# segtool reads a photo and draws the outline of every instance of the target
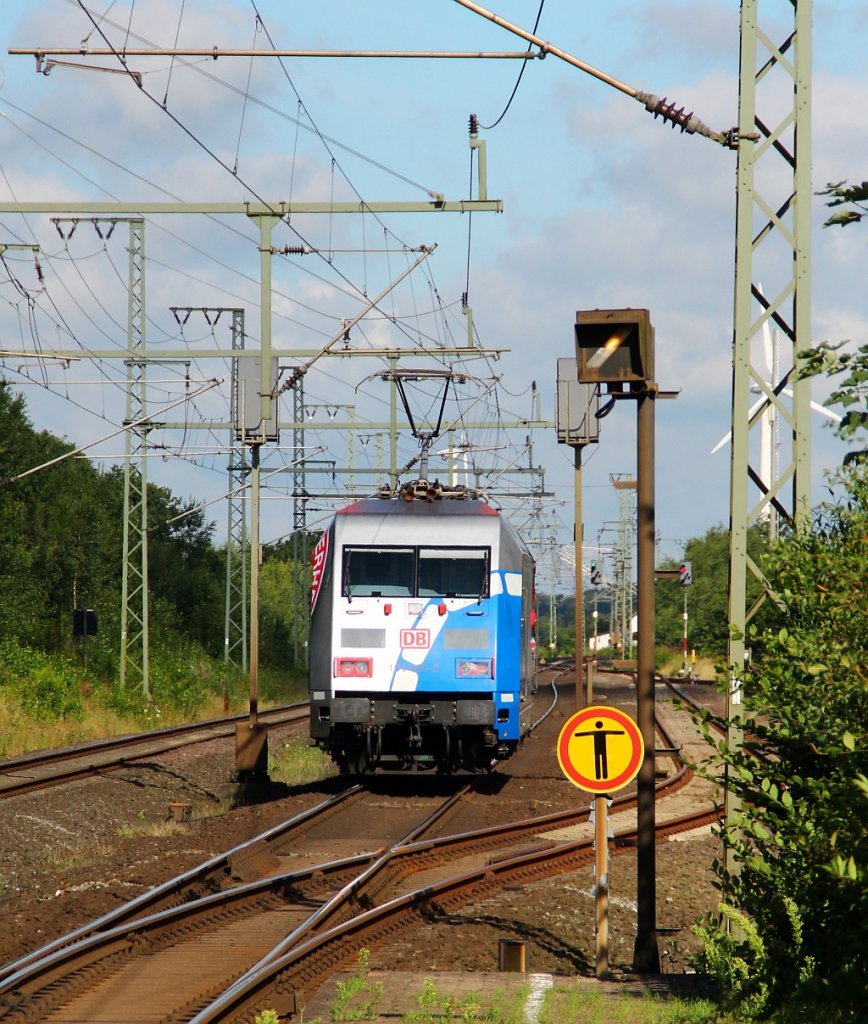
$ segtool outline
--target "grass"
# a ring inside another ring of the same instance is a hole
[[[546,995],[539,1016],[539,1024],[571,1024],[575,1021],[581,1021],[585,1024],[726,1024],[727,1019],[713,1002],[706,1000],[687,1000],[667,998],[645,993],[640,996],[629,994],[615,994],[592,989],[584,985],[556,984]]]
[[[531,990],[528,984],[510,985],[482,994],[473,991],[460,995],[438,989],[432,978],[425,978],[420,990],[411,995],[414,1007],[401,1013],[391,1004],[384,1016],[410,1024],[524,1024],[530,1015],[535,1024],[667,1024],[735,1024],[734,1020],[724,1015],[712,1001],[701,999],[687,1000],[640,991],[619,993],[589,984],[587,979],[556,979],[554,985],[545,992],[536,1010],[528,1015],[528,998]],[[409,993],[385,992],[383,982],[372,982],[368,974],[369,950],[360,949],[356,973],[337,983],[334,999],[328,1013],[329,1020],[337,1024],[380,1019],[379,1003],[390,1003],[397,996],[406,1007]],[[319,1019],[310,1024],[323,1024]]]
[[[713,1002],[703,999],[680,999],[639,990],[635,992],[615,992],[588,983],[588,979],[557,979],[534,1008],[527,1006],[531,988],[528,984],[510,985],[482,994],[472,991],[463,995],[439,990],[431,978],[424,979],[421,989],[415,993],[387,992],[382,981],[373,982],[369,976],[369,950],[360,949],[355,974],[336,984],[335,997],[328,1011],[328,1019],[336,1024],[380,1019],[381,1013],[407,1024],[523,1024],[532,1018],[534,1024],[666,1024],[735,1024],[735,1020],[723,1014]],[[393,1001],[396,997],[406,1007],[409,995],[415,1007],[401,1013]],[[391,1004],[386,1011],[378,1008],[381,1002]],[[318,1018],[310,1024],[324,1024]]]
[[[272,780],[293,786],[319,780],[338,772],[330,757],[315,747],[309,746],[306,740],[291,739],[271,745],[269,757],[269,775]]]
[[[529,990],[526,986],[517,990],[498,990],[483,997],[472,991],[459,999],[455,995],[438,991],[432,979],[426,978],[421,989],[415,996],[415,1008],[398,1015],[393,1012],[386,1013],[389,1018],[396,1018],[407,1024],[469,1024],[474,1021],[483,1024],[524,1024],[524,1008]],[[368,973],[369,951],[363,947],[358,954],[358,964],[356,972],[344,981],[337,982],[335,998],[329,1010],[329,1019],[337,1024],[378,1019],[379,1013],[377,1007],[384,994],[384,982],[371,982]],[[310,1024],[323,1024],[318,1018]]]
[[[118,835],[122,838],[127,839],[140,837],[163,838],[175,835],[186,834],[189,830],[187,826],[182,823],[172,820],[153,822],[143,822],[133,825],[123,825],[118,830]]]
[[[59,719],[49,722],[32,719],[0,693],[0,757],[11,758],[34,751],[72,746],[83,742],[141,731],[141,722],[131,718],[124,718],[94,702],[87,701],[83,720]]]
[[[95,846],[88,844],[79,844],[65,849],[60,853],[56,853],[48,859],[45,870],[49,874],[54,874],[66,871],[92,867],[99,862],[100,858],[111,852],[111,847],[104,843]]]
[[[90,697],[84,697],[84,714],[80,720],[60,718],[52,721],[39,721],[28,716],[5,696],[0,687],[0,758],[12,758],[34,751],[67,747],[90,741],[104,739],[198,721],[224,718],[223,696],[212,695],[194,716],[167,708],[153,707],[146,717],[119,714]],[[230,714],[246,711],[246,705],[230,706]]]

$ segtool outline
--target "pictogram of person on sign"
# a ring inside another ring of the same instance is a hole
[[[574,732],[575,737],[593,736],[594,742],[595,777],[599,782],[608,778],[607,743],[607,737],[611,735],[625,735],[625,730],[609,729],[603,729],[603,721],[597,720],[593,731]]]

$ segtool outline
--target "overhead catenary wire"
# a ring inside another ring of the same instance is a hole
[[[155,416],[164,414],[176,406],[188,401],[189,396],[185,395],[177,400],[162,408],[123,425],[115,431],[73,449],[44,463],[15,474],[0,481],[0,487],[10,486],[31,475],[49,468],[88,449],[113,438],[126,431],[133,430],[152,420]],[[213,379],[195,393],[200,394],[220,384],[221,380]]]
[[[413,337],[418,338],[424,334],[424,326],[420,319],[422,312],[418,307],[418,303],[415,303],[415,307],[408,317],[403,316],[394,309],[392,315],[385,313],[381,310],[380,314],[384,319],[389,321],[397,326],[403,322],[407,327],[413,331]],[[438,345],[442,344],[442,339],[439,334],[441,323],[444,328],[448,326],[445,315],[441,319],[435,320],[434,343]],[[483,397],[479,397],[474,401],[483,401],[484,404],[490,404],[490,391],[486,391]],[[438,356],[436,358],[445,360],[449,357],[446,351],[442,357]],[[500,404],[495,395],[494,408],[496,409]],[[371,315],[370,319],[375,320],[377,315]],[[321,314],[318,310],[316,315],[328,315],[326,314]],[[378,397],[374,395],[375,400],[379,401]],[[131,21],[127,27],[130,30]],[[339,287],[333,283],[332,287]],[[280,312],[276,315],[283,315]],[[336,247],[332,247],[333,252]],[[412,324],[409,318],[412,318]],[[117,275],[117,268],[115,268],[116,273]]]
[[[414,180],[361,152],[318,130],[257,97],[250,94],[248,101],[274,115],[295,124],[298,128],[317,135],[326,141],[330,146],[334,146],[432,197],[438,194],[435,190]],[[188,67],[222,87],[239,95],[243,95],[243,91],[231,83],[208,71],[197,62],[182,60],[178,62],[181,66]],[[123,26],[107,17],[108,10],[98,20],[114,28],[123,30]],[[152,47],[156,45],[145,37],[131,32],[130,36]],[[69,5],[78,9],[81,5],[80,0],[64,0]],[[203,63],[213,63],[213,55],[209,56]]]
[[[121,65],[144,95],[170,118],[173,122],[194,144],[198,146],[215,162],[248,188],[255,199],[267,209],[273,209],[266,199],[248,182],[233,172],[223,159],[177,116],[167,108],[163,108],[160,102],[145,87],[127,67],[123,58],[116,48],[111,43],[101,28],[97,26],[92,14],[81,0],[77,0],[79,6],[93,24],[103,40],[112,51]],[[289,215],[282,216],[274,209],[274,216],[278,219],[305,244],[310,243],[293,224]],[[319,253],[321,259],[325,260],[338,276],[343,280],[355,291],[361,295],[361,290],[334,264]],[[254,10],[259,14],[254,2]],[[262,22],[267,36],[268,31]]]
[[[361,290],[350,282],[348,278],[339,271],[337,271],[340,276],[344,278],[351,286],[350,290],[345,291],[331,281],[321,275],[317,274],[308,267],[302,267],[302,272],[329,285],[329,286],[337,289],[339,293],[344,294],[355,300],[360,299],[367,299],[366,292]],[[158,225],[159,229],[170,236],[178,239],[203,255],[223,266],[235,273],[241,274],[241,276],[251,281],[255,280],[251,277],[241,272],[216,259],[212,253],[207,253],[190,243],[162,225]],[[125,170],[121,165],[100,153],[98,153],[90,148],[81,143],[77,139],[73,139],[69,136],[38,118],[35,118],[38,122],[63,135],[71,141],[77,142],[85,148],[106,160],[113,165]],[[384,311],[380,311],[385,318],[391,320],[395,326],[409,337],[409,334],[405,331],[400,318],[391,316]],[[325,315],[318,311],[314,310],[306,304],[292,297],[291,301],[295,304],[307,308],[318,315]],[[208,215],[211,220],[230,230],[233,230],[219,218],[212,215]],[[306,244],[304,248],[322,257],[322,254],[317,247]],[[15,125],[14,122],[9,122],[15,127],[24,134],[29,137],[35,142],[45,148],[44,145],[39,143],[31,136],[19,126]],[[55,154],[51,154],[58,160],[75,171],[71,164],[63,158]],[[178,197],[164,189],[160,189],[160,191],[174,199],[178,199]],[[159,186],[157,186],[138,175],[133,175],[136,177],[146,182],[154,187],[159,188]],[[252,241],[251,237],[241,232],[236,232],[242,237],[249,241]],[[111,193],[97,185],[100,190],[103,191],[112,198],[117,199]],[[16,109],[21,110],[28,116],[32,116],[27,111],[23,111],[22,108],[16,106]],[[325,260],[329,265],[331,267],[335,267],[333,263],[327,259]],[[90,183],[97,184],[88,178],[85,178]],[[333,319],[338,319],[337,315],[330,317]],[[0,116],[3,116],[1,111]],[[152,258],[148,257],[149,261]],[[323,331],[324,335],[327,332]],[[405,246],[404,249],[409,248]],[[279,291],[277,294],[281,294]],[[9,120],[7,116],[7,121]]]
[[[528,64],[527,61],[521,65],[517,78],[510,95],[502,112],[491,125],[480,125],[485,130],[491,130],[499,125],[506,115],[516,95],[523,76]],[[532,31],[535,34],[538,28],[545,3],[545,0],[541,0]],[[527,52],[531,52],[533,44],[529,43]]]
[[[185,244],[191,245],[193,249],[201,252],[202,250],[197,249],[197,247],[193,246],[184,239],[182,239],[176,234],[172,232],[171,232],[166,228],[161,226],[161,230],[165,231],[166,232],[171,236],[177,238]],[[392,319],[400,329],[400,317],[396,317],[392,318],[387,315],[384,317],[387,319]],[[240,273],[234,268],[230,267],[226,264],[221,261],[215,261],[217,262],[221,265],[234,272],[235,273]],[[167,265],[156,260],[152,257],[148,257],[149,262],[155,263],[155,264],[167,266]],[[183,274],[187,273],[186,272],[180,268],[173,268],[175,272]],[[302,303],[299,303],[298,299],[293,299],[293,303],[296,305],[300,305],[304,306],[306,304]],[[254,282],[254,279],[248,275],[242,275],[252,282]],[[60,130],[53,127],[55,126],[45,125],[48,127],[52,129],[53,130],[58,131]],[[210,258],[214,259],[213,254],[202,253],[204,254],[202,255],[208,255]],[[223,224],[223,222],[218,219],[215,218],[218,224],[224,225]],[[319,275],[313,274],[313,276],[322,279],[320,280],[325,280]],[[115,166],[122,166],[115,163],[117,162],[113,161],[108,161],[111,163],[115,164]],[[309,326],[311,325],[306,325],[306,329],[313,329]],[[282,316],[284,315],[278,312],[275,315]],[[320,314],[318,310],[317,312],[318,316],[323,314]],[[45,124],[45,122],[40,121],[40,123]],[[209,285],[214,283],[211,282],[207,282],[209,283]],[[90,149],[90,147],[86,147],[84,148]],[[336,319],[336,316],[331,318]],[[22,108],[15,108],[20,110]],[[101,154],[96,154],[101,156],[103,155]],[[28,112],[24,111],[22,112],[26,113]],[[65,137],[69,138],[69,135]],[[93,152],[95,151],[91,150],[89,151]],[[327,332],[321,332],[324,334]],[[74,141],[79,141],[77,140],[71,140]],[[27,114],[29,115],[27,116],[33,116],[31,115]],[[62,133],[60,134],[64,134],[66,133]],[[312,308],[311,311],[313,311]],[[19,126],[14,126],[17,127]]]
[[[539,47],[541,56],[550,54],[642,103],[655,118],[660,117],[672,126],[690,134],[697,133],[727,147],[732,146],[732,132],[714,132],[692,113],[685,113],[684,108],[676,109],[675,103],[668,103],[667,99],[638,89],[619,80],[547,41],[521,28],[471,0],[453,0],[458,4]]]

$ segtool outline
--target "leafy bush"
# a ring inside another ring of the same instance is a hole
[[[206,659],[202,652],[192,645],[186,649],[164,645],[151,657],[149,678],[152,700],[158,704],[165,704],[191,715],[198,711],[205,702],[210,691],[207,668],[202,664]]]
[[[868,601],[863,581],[868,554],[868,472],[857,464],[846,474],[843,501],[820,509],[813,530],[782,541],[764,567],[781,605],[777,620],[764,629],[752,628],[751,645],[757,657],[744,680],[744,745],[730,749],[725,741],[715,745],[711,774],[725,765],[727,788],[736,796],[742,809],[724,838],[740,870],[731,874],[717,864],[720,886],[730,913],[740,915],[740,930],[724,941],[707,939],[705,964],[724,980],[727,972],[741,1012],[751,1017],[776,1010],[790,1020],[850,1021],[867,1012],[863,953],[868,943],[868,894],[864,870],[868,856],[865,797],[854,783],[868,774],[868,658],[865,650]]]
[[[40,721],[50,721],[60,718],[81,718],[83,714],[83,705],[80,687],[81,681],[77,671],[59,659],[52,659],[19,678],[13,688],[18,702],[27,715]]]
[[[14,678],[24,678],[34,669],[43,666],[46,662],[46,655],[42,652],[11,639],[5,638],[0,641],[0,684],[10,681]]]

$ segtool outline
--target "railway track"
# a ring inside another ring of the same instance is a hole
[[[682,679],[663,676],[658,676],[658,681],[664,684],[676,697],[683,705],[695,712],[704,711],[711,712],[708,721],[710,727],[720,734],[725,734],[725,727],[722,718],[724,705],[723,697],[715,690],[711,693],[703,692],[704,701],[699,699],[700,690],[707,691],[707,686],[697,686],[697,684],[685,684]]]
[[[96,741],[69,748],[38,752],[0,762],[0,799],[19,795],[118,769],[133,762],[181,747],[234,735],[236,724],[247,720],[247,713],[214,720],[177,726],[150,732]],[[308,714],[307,702],[260,711],[258,716],[259,722],[272,726],[286,725],[305,720]]]
[[[376,815],[379,838],[391,811],[382,806],[382,796],[355,787],[136,899],[98,920],[10,964],[0,972],[0,1020],[20,1022],[197,1021],[249,1020],[265,1006],[292,1013],[323,980],[356,955],[360,946],[378,944],[423,918],[480,899],[506,885],[521,885],[593,862],[591,835],[565,842],[546,838],[546,834],[587,821],[587,810],[577,808],[453,835],[430,837],[472,792],[465,786],[401,830],[399,835],[360,852],[285,870],[304,855],[305,842],[336,815],[352,815],[352,822],[341,819],[341,835],[365,835],[364,823]],[[713,811],[660,823],[659,838],[712,821]],[[657,784],[661,797],[689,782],[690,772],[682,766]],[[634,828],[616,833],[615,850],[636,841]],[[612,810],[630,808],[634,794],[617,797]],[[664,733],[660,743],[671,751],[677,745]]]
[[[444,800],[439,800],[407,828],[407,812],[396,814],[400,800],[390,809],[381,807],[383,797],[354,786],[336,797],[180,877],[5,967],[0,980],[0,1020],[119,1021],[189,1019],[194,1004],[222,991],[283,939],[327,927],[370,902],[383,884],[383,848],[370,849],[356,855],[287,871],[287,863],[299,859],[303,846],[317,830],[328,839],[328,822],[337,810],[354,818],[340,829],[358,832],[362,821],[377,817],[378,837],[386,834],[389,847],[402,848],[439,824],[470,790],[466,785]],[[388,838],[388,818],[401,835]]]

